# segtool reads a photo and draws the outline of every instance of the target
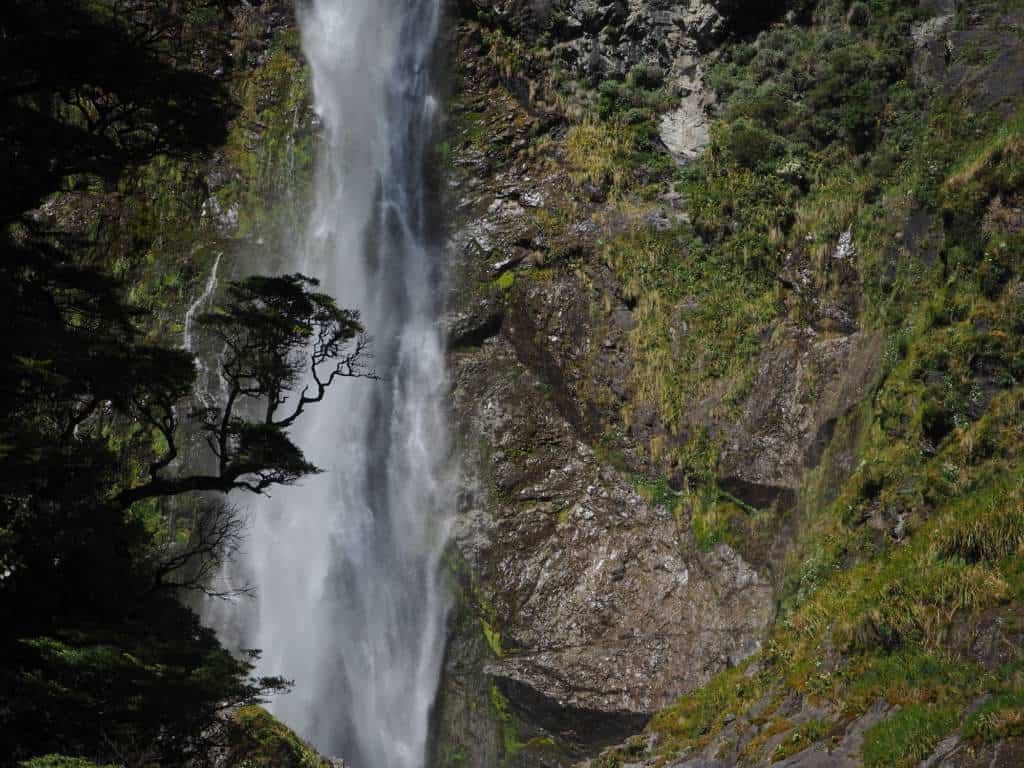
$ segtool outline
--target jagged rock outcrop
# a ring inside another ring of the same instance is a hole
[[[746,402],[737,420],[726,427],[721,471],[726,485],[736,496],[759,508],[767,507],[781,497],[786,507],[791,507],[807,469],[815,467],[831,439],[836,422],[859,402],[878,375],[883,340],[879,334],[854,334],[821,337],[812,330],[783,327],[778,333],[779,338],[762,353],[752,387],[754,394]]]
[[[521,39],[534,40],[544,35],[552,39],[548,49],[549,59],[562,71],[558,79],[564,82],[579,77],[594,86],[606,80],[622,80],[637,66],[655,67],[679,100],[679,105],[661,117],[661,138],[669,152],[679,163],[694,159],[710,142],[707,112],[716,99],[705,83],[701,57],[725,34],[728,14],[751,13],[725,0],[678,2],[671,0],[537,0],[533,2],[505,2],[501,0],[463,0],[464,11],[487,18]],[[542,72],[529,72],[530,79],[543,80]]]

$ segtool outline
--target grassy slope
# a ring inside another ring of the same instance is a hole
[[[961,629],[1001,621],[1005,639],[1019,636],[1024,583],[1024,344],[1024,220],[1024,112],[1019,104],[981,110],[973,91],[925,87],[911,76],[914,3],[891,0],[857,3],[823,0],[808,4],[807,23],[781,23],[757,39],[725,45],[708,75],[722,102],[708,155],[678,173],[662,164],[651,143],[655,111],[666,99],[656,74],[635,73],[624,83],[604,83],[577,111],[583,116],[565,138],[565,158],[581,191],[598,187],[625,211],[673,187],[685,195],[692,223],[661,233],[641,224],[607,243],[604,256],[637,307],[638,326],[630,340],[636,363],[633,385],[640,399],[657,403],[664,423],[678,432],[689,410],[707,391],[723,392],[726,409],[742,403],[766,332],[783,320],[834,334],[820,308],[855,305],[859,328],[884,333],[886,344],[881,380],[836,433],[850,435],[857,459],[852,475],[832,472],[829,452],[804,484],[799,532],[787,570],[779,618],[764,651],[656,717],[662,760],[711,742],[727,721],[745,714],[766,728],[747,748],[748,759],[779,759],[837,732],[880,698],[903,709],[868,733],[862,755],[867,765],[914,765],[959,724],[966,739],[982,742],[1024,734],[1024,661],[1017,650],[995,658],[972,653]],[[737,534],[729,519],[749,513],[719,494],[704,492],[690,508],[698,537],[705,545]],[[713,486],[717,449],[700,435],[676,457],[699,487]],[[959,10],[957,28],[993,24],[998,14],[1022,10],[1022,3],[972,1]],[[828,715],[797,727],[772,713],[794,692],[823,706]],[[672,337],[673,313],[692,296],[698,298],[682,343]],[[951,53],[952,63],[984,68],[995,52],[968,47]],[[854,275],[831,257],[847,231],[858,254]],[[782,287],[777,278],[802,267],[811,279],[805,293]],[[926,222],[924,235],[910,233],[910,219]]]
[[[688,199],[694,226],[667,235],[641,230],[610,245],[608,260],[639,304],[639,326],[633,337],[638,389],[660,403],[667,423],[676,424],[699,395],[723,376],[741,393],[764,327],[775,318],[815,323],[815,306],[775,285],[774,278],[793,259],[810,267],[818,306],[850,289],[829,258],[842,234],[850,230],[858,255],[861,329],[882,329],[887,339],[883,376],[842,430],[856,436],[857,468],[841,486],[819,493],[830,459],[806,481],[800,533],[788,571],[780,617],[763,652],[654,718],[662,760],[711,742],[727,721],[756,709],[765,736],[747,746],[748,759],[779,759],[835,732],[879,698],[903,707],[896,716],[868,732],[863,752],[865,765],[914,765],[963,720],[965,712],[983,694],[994,694],[964,723],[963,737],[979,742],[1024,734],[1024,659],[1018,649],[999,661],[971,657],[955,630],[1000,615],[1018,638],[1024,586],[1024,282],[1024,196],[1024,113],[1018,105],[1000,113],[975,110],[970,92],[936,93],[913,83],[909,75],[911,3],[877,1],[861,7],[868,12],[854,24],[843,2],[818,2],[812,26],[782,24],[753,42],[728,44],[709,75],[723,102],[711,151],[676,182]],[[701,308],[682,354],[668,343],[669,313],[682,297],[699,295]],[[826,706],[827,718],[797,727],[772,713],[792,691]],[[903,227],[916,211],[928,216],[933,249],[901,243]],[[959,25],[1018,8],[1021,3],[970,3],[960,11]],[[696,508],[712,527],[724,519],[713,502]],[[773,752],[764,745],[781,732],[789,734]],[[578,164],[584,173],[602,165],[590,158]],[[954,57],[988,54],[961,50]]]

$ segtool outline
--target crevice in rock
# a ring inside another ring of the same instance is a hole
[[[649,715],[630,711],[603,711],[577,707],[550,698],[530,686],[518,681],[498,676],[496,683],[516,714],[527,722],[533,724],[558,737],[576,757],[594,756],[603,748],[617,743],[642,730],[649,720]]]
[[[812,441],[805,451],[804,464],[806,469],[815,469],[820,463],[825,451],[830,443],[835,432],[838,419],[834,417],[825,421],[818,429]]]
[[[720,12],[725,16],[728,33],[739,38],[754,37],[780,19],[787,11],[787,3],[746,3],[727,0],[718,4]]]
[[[455,328],[449,333],[447,344],[449,351],[480,347],[488,340],[498,335],[502,328],[504,318],[501,313],[492,313],[483,318],[480,322],[461,329]]]
[[[719,485],[724,490],[747,505],[756,509],[767,509],[776,503],[780,509],[791,509],[796,503],[796,493],[792,488],[755,483],[734,476],[721,479]]]

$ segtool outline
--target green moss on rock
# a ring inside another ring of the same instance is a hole
[[[319,755],[286,726],[260,707],[250,706],[239,709],[230,720],[227,727],[229,748],[226,768],[330,768],[330,763]]]

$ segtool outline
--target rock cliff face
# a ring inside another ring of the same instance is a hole
[[[726,543],[698,548],[673,488],[652,479],[660,470],[641,444],[668,434],[655,415],[631,432],[619,427],[622,408],[644,407],[629,382],[633,366],[627,338],[636,325],[633,303],[601,256],[602,239],[633,228],[669,226],[683,216],[671,195],[624,219],[602,189],[582,189],[572,180],[563,148],[568,124],[543,94],[523,99],[532,64],[503,74],[497,35],[514,35],[528,45],[555,39],[540,55],[591,82],[626,75],[639,65],[668,72],[681,105],[661,120],[665,154],[680,159],[696,155],[706,143],[704,108],[714,100],[700,81],[699,50],[711,44],[723,23],[719,10],[703,3],[567,3],[479,3],[475,9],[496,28],[463,21],[456,30],[457,88],[450,125],[453,286],[449,324],[454,415],[465,479],[455,543],[464,599],[458,632],[485,633],[488,645],[454,639],[439,714],[443,765],[536,764],[538,750],[559,765],[558,754],[582,754],[638,731],[655,711],[758,650],[775,612],[771,565],[762,551],[755,565]],[[815,440],[871,380],[878,344],[865,336],[817,342],[794,333],[765,353],[751,400],[730,429],[736,493],[764,497],[765,506],[796,487]],[[486,720],[506,734],[503,743],[473,740]],[[786,422],[769,427],[768,413],[787,413]],[[474,697],[491,716],[472,714]]]
[[[854,765],[898,764],[870,757],[881,732],[906,718],[894,696],[846,706],[814,698],[803,684],[806,666],[777,672],[778,658],[802,658],[778,635],[811,636],[812,629],[791,630],[793,611],[829,577],[904,544],[944,502],[891,502],[872,495],[876,481],[907,500],[922,480],[865,479],[871,467],[888,465],[904,437],[893,437],[883,460],[882,414],[901,375],[892,371],[917,336],[890,313],[906,269],[934,269],[957,236],[933,204],[863,187],[864,209],[851,204],[838,189],[862,182],[812,177],[805,152],[756,133],[797,109],[814,82],[787,80],[785,59],[820,38],[824,52],[824,70],[863,45],[873,51],[872,77],[903,79],[919,121],[930,120],[952,100],[974,114],[1011,114],[1022,89],[1021,45],[999,30],[1012,18],[981,4],[927,1],[903,10],[860,3],[779,3],[557,0],[463,0],[454,12],[453,81],[448,142],[452,280],[448,319],[453,419],[464,476],[451,562],[459,602],[437,714],[438,766],[566,766],[638,731],[660,710],[648,735],[604,753],[594,766]],[[852,112],[827,119],[855,121],[816,142],[849,143],[852,166],[880,176],[887,117],[865,130]],[[1017,743],[976,748],[955,736],[927,742],[928,765],[1012,764]],[[848,619],[838,611],[814,626],[818,670],[849,669],[854,651],[835,640]],[[848,59],[841,75],[805,100],[857,91],[858,64]],[[825,511],[858,506],[839,532],[820,521]],[[926,431],[919,448],[928,462],[948,431]],[[764,278],[754,278],[758,247],[774,253]],[[736,81],[748,68],[765,83],[759,91]],[[986,403],[998,395],[990,375],[977,391]],[[882,45],[872,42],[878,24],[893,27]],[[703,190],[688,181],[704,168],[723,167],[703,177]],[[929,152],[913,138],[896,153]],[[753,177],[766,184],[755,192],[737,191]]]

